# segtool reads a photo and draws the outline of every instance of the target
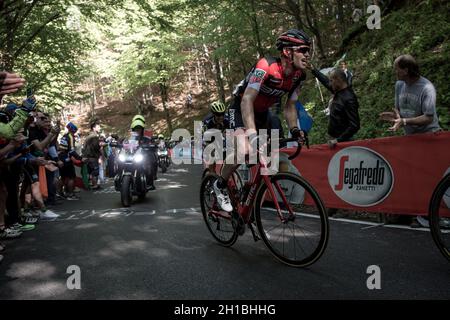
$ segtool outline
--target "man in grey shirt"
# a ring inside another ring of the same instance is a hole
[[[401,55],[395,60],[394,65],[395,72],[398,80],[395,87],[395,107],[394,112],[384,112],[380,114],[381,120],[391,121],[394,125],[388,130],[395,131],[403,126],[406,134],[410,134],[441,131],[436,111],[436,91],[433,84],[426,78],[420,76],[418,64],[412,56],[408,55]]]
[[[380,119],[392,122],[393,126],[388,129],[392,131],[396,131],[403,125],[405,132],[406,135],[420,133],[441,131],[438,121],[436,110],[436,91],[433,84],[426,78],[420,76],[418,64],[414,58],[410,55],[401,55],[395,60],[394,65],[395,72],[398,80],[395,87],[395,105],[394,112],[384,112],[380,114]],[[417,215],[415,222],[414,220],[410,227],[429,227],[429,223],[427,219]]]

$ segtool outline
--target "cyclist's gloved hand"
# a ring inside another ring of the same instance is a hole
[[[37,102],[33,94],[32,96],[31,96],[24,100],[20,108],[20,109],[24,110],[28,112],[31,112],[35,110],[37,105]]]
[[[291,136],[296,139],[299,139],[304,137],[304,135],[303,131],[301,131],[298,127],[294,127],[290,129]]]
[[[303,144],[306,142],[306,133],[298,128],[299,127],[294,127],[290,129],[291,136],[299,141]]]

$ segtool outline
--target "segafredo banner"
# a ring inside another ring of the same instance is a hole
[[[328,180],[332,190],[342,200],[352,205],[366,207],[375,205],[383,201],[390,193],[394,185],[394,176],[392,168],[388,161],[378,153],[368,148],[355,146],[342,149],[331,158],[328,167]]]

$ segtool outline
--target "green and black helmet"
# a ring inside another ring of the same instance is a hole
[[[224,104],[220,101],[215,101],[217,102],[213,102],[210,106],[210,109],[212,113],[216,113],[221,114],[225,112],[226,110],[226,108]]]

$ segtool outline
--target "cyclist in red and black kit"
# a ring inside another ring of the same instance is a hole
[[[305,134],[297,126],[297,112],[295,106],[301,84],[305,77],[310,48],[310,38],[301,30],[291,29],[277,37],[276,46],[280,53],[280,57],[267,57],[260,59],[247,76],[238,86],[234,93],[235,97],[234,101],[230,108],[229,113],[230,129],[240,129],[236,133],[245,133],[251,142],[256,135],[258,129],[281,129],[280,123],[276,124],[268,109],[287,93],[288,97],[284,112],[292,137],[303,138]],[[226,191],[227,182],[232,173],[240,165],[225,165],[222,171],[222,175],[213,186],[219,204],[222,210],[231,212],[233,209]],[[246,149],[251,152],[251,145]]]

